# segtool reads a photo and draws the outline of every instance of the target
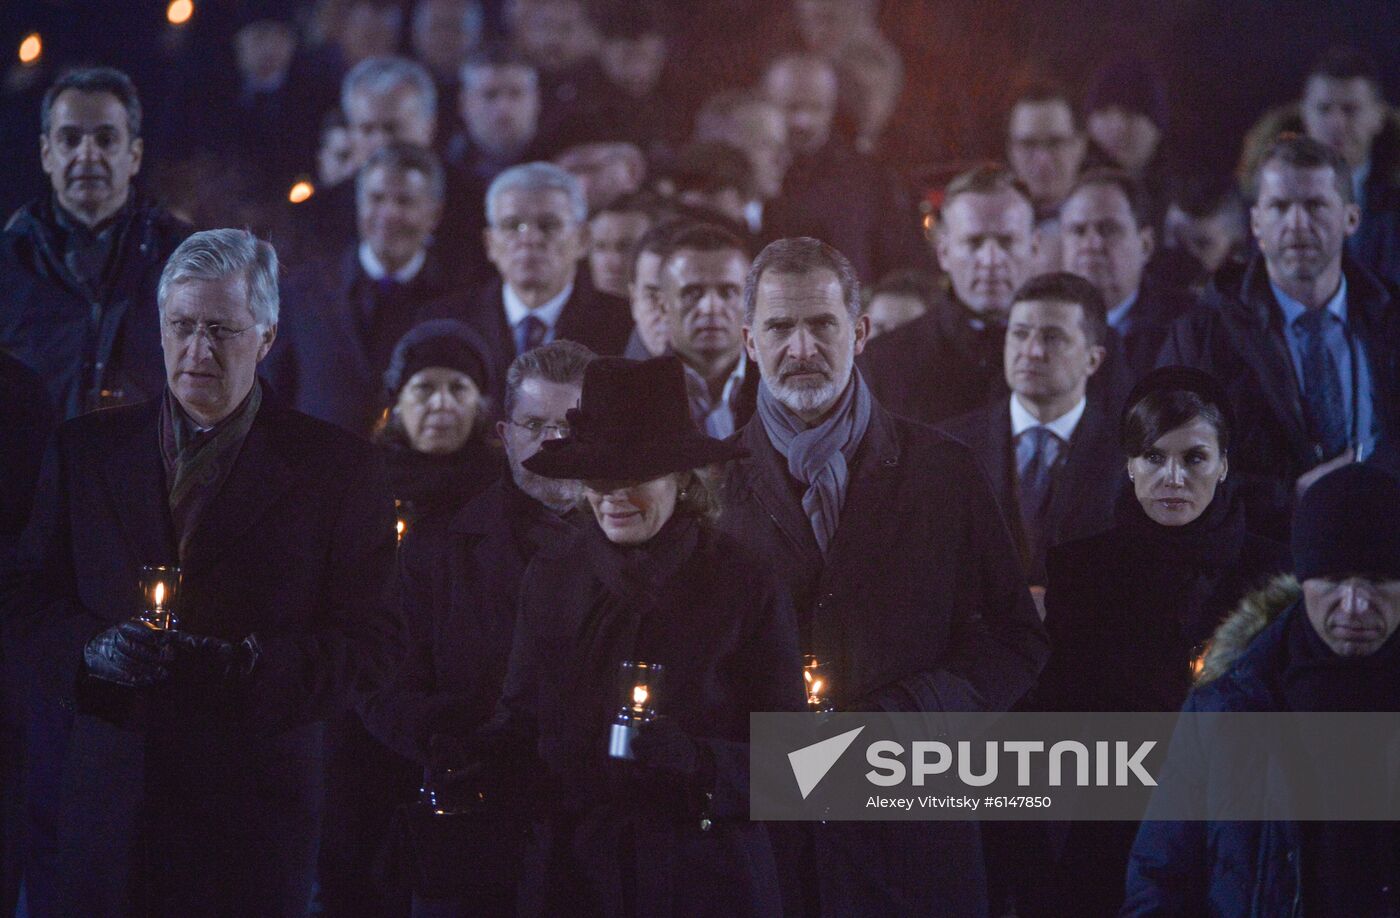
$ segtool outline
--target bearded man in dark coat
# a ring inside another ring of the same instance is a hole
[[[32,915],[296,915],[309,909],[320,816],[322,725],[353,693],[375,689],[395,661],[401,638],[393,603],[394,513],[371,447],[342,431],[278,405],[256,380],[256,367],[275,339],[278,307],[275,252],[243,230],[214,230],[193,235],[170,256],[158,288],[168,388],[161,399],[81,417],[60,428],[47,455],[30,525],[23,536],[15,571],[0,591],[9,645],[38,667],[40,692],[69,715],[58,764],[56,874],[27,877]],[[179,622],[164,630],[143,620],[142,566],[179,565],[180,577],[168,581]]]
[[[832,661],[832,697],[838,709],[899,712],[995,711],[1008,709],[1033,683],[1049,650],[1004,520],[974,457],[963,444],[920,424],[893,417],[876,401],[853,362],[870,334],[855,273],[843,254],[811,238],[775,241],[760,254],[746,279],[744,336],[749,356],[761,369],[757,415],[735,435],[750,457],[738,460],[727,478],[722,526],[771,563],[794,598],[804,652]],[[985,915],[987,902],[978,827],[969,822],[784,824],[774,830],[787,912],[798,915],[940,914]]]

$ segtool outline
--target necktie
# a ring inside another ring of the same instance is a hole
[[[1299,330],[1303,396],[1305,412],[1314,442],[1321,448],[1324,459],[1336,456],[1346,448],[1347,428],[1347,414],[1342,392],[1339,368],[1325,341],[1324,324],[1332,318],[1325,309],[1311,309],[1295,320],[1295,327]]]
[[[547,328],[543,321],[532,315],[527,315],[520,323],[521,332],[520,337],[520,352],[528,351],[543,344]]]
[[[1023,431],[1017,442],[1017,464],[1019,475],[1020,511],[1028,554],[1033,563],[1038,559],[1043,540],[1053,481],[1053,470],[1059,451],[1060,439],[1045,426],[1035,426]]]

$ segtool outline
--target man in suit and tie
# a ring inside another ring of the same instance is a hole
[[[1172,328],[1158,363],[1191,365],[1213,374],[1224,384],[1240,423],[1230,457],[1253,532],[1283,540],[1287,537],[1295,500],[1317,479],[1341,465],[1368,458],[1381,435],[1394,431],[1396,394],[1400,379],[1400,321],[1394,287],[1345,254],[1346,240],[1357,231],[1360,219],[1349,168],[1340,153],[1310,138],[1284,134],[1262,157],[1252,184],[1251,226],[1260,251],[1245,265],[1226,264],[1213,278],[1206,306],[1180,319]]]
[[[1046,549],[1060,542],[1090,535],[1111,525],[1113,504],[1122,476],[1122,457],[1117,444],[1117,418],[1100,395],[1087,394],[1088,382],[1104,363],[1106,331],[1104,301],[1094,286],[1080,276],[1059,272],[1032,277],[1014,295],[1004,345],[1005,375],[1011,394],[941,426],[971,447],[998,498],[1018,544],[1029,582],[1044,586]]]
[[[394,142],[375,153],[356,177],[358,240],[334,256],[294,270],[283,288],[286,307],[280,338],[263,369],[276,391],[296,409],[365,437],[371,433],[384,407],[383,376],[396,343],[409,330],[426,319],[448,316],[457,278],[446,254],[428,244],[443,212],[444,177],[436,155],[424,147]]]
[[[256,379],[256,366],[274,342],[278,320],[277,257],[270,246],[242,230],[197,232],[174,250],[157,286],[168,387],[159,399],[79,417],[61,427],[52,442],[14,572],[0,584],[6,646],[37,666],[42,698],[68,714],[58,762],[30,762],[31,768],[60,767],[55,873],[26,877],[33,915],[294,915],[308,912],[320,824],[322,725],[356,693],[378,687],[396,662],[402,639],[393,596],[394,511],[372,448],[341,430],[282,406]],[[161,630],[137,617],[159,597],[141,591],[143,565],[179,565],[176,630]]]
[[[490,185],[486,198],[488,229],[484,232],[488,255],[500,275],[477,293],[467,307],[466,317],[491,347],[496,380],[504,379],[509,364],[519,354],[555,339],[575,340],[601,355],[620,355],[628,343],[632,323],[627,301],[597,292],[578,266],[589,250],[586,202],[581,185],[572,175],[551,163],[533,162],[506,169]]]

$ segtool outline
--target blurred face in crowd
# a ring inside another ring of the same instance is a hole
[[[542,70],[551,72],[566,69],[595,54],[598,44],[598,36],[581,0],[517,0],[515,37],[521,52]]]
[[[849,382],[855,357],[862,352],[869,335],[869,318],[863,315],[853,323],[844,302],[839,277],[831,270],[816,270],[801,275],[768,271],[763,272],[755,292],[754,313],[742,332],[749,357],[758,364],[762,377],[780,402],[809,425],[821,422],[840,398]]]
[[[1200,217],[1191,216],[1176,205],[1170,205],[1165,216],[1164,229],[1167,246],[1184,249],[1196,257],[1208,272],[1212,273],[1221,267],[1244,238],[1241,212],[1228,209]]]
[[[1095,184],[1082,187],[1065,202],[1060,211],[1060,228],[1064,268],[1087,279],[1097,287],[1110,310],[1137,293],[1146,264],[1153,250],[1152,228],[1138,226],[1127,197],[1122,189],[1112,184]]]
[[[126,110],[117,97],[110,93],[89,93],[69,89],[59,94],[52,105],[49,132],[40,138],[42,168],[49,177],[59,204],[77,219],[91,227],[110,217],[124,205],[130,191],[130,180],[139,172],[143,148],[142,139],[130,137]]]
[[[719,133],[710,139],[725,143],[743,151],[749,157],[755,191],[762,200],[771,200],[779,195],[790,160],[787,123],[782,111],[776,106],[765,101],[756,100],[738,108],[720,127]]]
[[[352,4],[346,11],[338,31],[338,43],[350,67],[372,56],[392,55],[397,52],[400,31],[402,26],[402,10],[394,5],[378,2],[361,2]]]
[[[263,84],[277,82],[284,78],[291,64],[297,45],[297,33],[290,24],[274,20],[262,20],[251,23],[239,30],[235,37],[235,50],[239,70],[246,81]]]
[[[1345,203],[1336,183],[1336,175],[1330,167],[1300,168],[1275,160],[1264,165],[1259,174],[1258,198],[1251,210],[1251,226],[1265,260],[1270,278],[1281,286],[1309,284],[1339,269],[1343,243],[1359,227],[1360,213],[1356,205]]]
[[[1086,125],[1089,135],[1112,159],[1119,167],[1133,175],[1139,175],[1154,155],[1161,139],[1161,132],[1150,118],[1144,114],[1116,106],[1109,106],[1095,111],[1089,115]]]
[[[555,163],[570,173],[581,182],[591,213],[606,206],[622,196],[639,190],[645,178],[646,166],[644,157],[636,147],[629,143],[590,143],[571,147],[556,158]]]
[[[354,168],[349,133],[346,128],[337,126],[323,131],[317,154],[318,180],[329,188],[354,175]]]
[[[1160,436],[1144,454],[1128,460],[1128,472],[1137,499],[1149,518],[1164,526],[1184,525],[1198,518],[1210,503],[1219,484],[1226,477],[1228,462],[1220,448],[1217,428],[1206,419],[1199,417]]]
[[[475,66],[466,68],[460,101],[461,113],[473,142],[489,154],[510,155],[526,146],[536,134],[540,109],[537,75],[533,69],[517,66]]]
[[[628,288],[632,316],[643,345],[654,357],[663,354],[670,341],[670,330],[660,281],[661,254],[651,251],[645,251],[638,254],[634,267],[634,274]]]
[[[446,455],[460,450],[468,441],[481,408],[481,393],[472,378],[461,371],[445,367],[427,367],[414,374],[402,388],[394,409],[414,451],[435,455]]]
[[[1316,74],[1307,81],[1300,110],[1306,132],[1309,137],[1334,148],[1354,170],[1368,161],[1373,143],[1385,122],[1385,105],[1376,86],[1363,77],[1342,79]]]
[[[670,330],[670,343],[680,357],[701,372],[715,364],[731,365],[738,360],[742,343],[742,293],[749,262],[744,253],[736,250],[704,251],[682,249],[673,253],[664,263],[661,273],[661,288]]]
[[[923,300],[911,294],[895,293],[880,293],[872,297],[867,310],[871,325],[870,338],[875,337],[893,330],[923,315],[927,308]]]
[[[513,481],[526,494],[556,511],[562,512],[574,506],[580,498],[582,490],[580,481],[546,478],[524,468],[523,463],[538,452],[545,441],[568,436],[567,411],[579,404],[581,383],[566,384],[556,383],[537,377],[527,377],[521,381],[509,419],[497,423],[496,432],[504,446]]]
[[[1342,657],[1366,657],[1380,649],[1400,625],[1400,580],[1385,580],[1375,577],[1356,575],[1309,579],[1302,582],[1304,603],[1309,621],[1316,632],[1335,654]]]
[[[1008,127],[1008,161],[1013,170],[1024,183],[1039,206],[1056,206],[1071,190],[1085,156],[1086,140],[1075,129],[1072,110],[1066,101],[1059,99],[1041,101],[1022,101],[1013,108]]]
[[[495,224],[485,231],[488,255],[502,277],[530,308],[537,307],[560,293],[574,276],[578,261],[585,255],[589,243],[587,227],[576,221],[566,193],[560,190],[514,188],[500,192],[496,201]]]
[[[360,179],[357,195],[358,227],[361,241],[368,243],[375,256],[391,272],[401,269],[424,249],[441,216],[442,204],[435,198],[427,176],[420,171],[374,167]]]
[[[797,0],[794,6],[799,30],[804,46],[815,53],[828,54],[840,51],[854,34],[870,26],[871,5],[863,0]]]
[[[418,0],[414,10],[412,25],[412,40],[415,57],[436,73],[455,76],[469,53],[479,40],[480,13],[471,0]]]
[[[765,94],[785,114],[788,143],[794,152],[801,155],[815,154],[829,139],[837,103],[837,78],[834,70],[828,63],[804,60],[790,60],[777,65],[768,72],[764,82]]]
[[[741,189],[733,186],[710,190],[704,190],[696,188],[681,190],[675,194],[675,198],[688,207],[703,208],[722,215],[741,225],[745,223],[746,196]]]
[[[596,289],[613,296],[628,297],[629,268],[635,244],[650,227],[651,218],[644,212],[609,212],[596,215],[590,222],[591,245],[589,252],[590,273]]]
[[[352,158],[356,168],[362,165],[377,151],[393,141],[403,141],[426,147],[432,147],[436,115],[411,85],[400,84],[385,92],[360,91],[352,94],[345,112],[351,142]]]
[[[631,38],[620,37],[606,39],[601,46],[599,60],[609,80],[630,95],[637,98],[648,96],[655,90],[665,64],[667,50],[664,35],[654,33]]]
[[[258,327],[251,308],[246,277],[241,273],[214,280],[190,280],[172,287],[161,309],[163,350],[168,386],[186,412],[199,426],[211,426],[229,415],[247,396],[255,380],[257,364],[266,356],[276,336],[277,325]]]
[[[604,481],[587,481],[583,483],[585,497],[600,527],[609,540],[618,544],[633,545],[645,542],[652,538],[670,518],[674,512],[678,494],[680,475],[672,473],[646,482]]]
[[[958,299],[974,312],[1004,314],[1009,310],[1013,293],[1028,277],[1036,248],[1032,208],[1023,196],[1010,189],[989,194],[965,192],[944,205],[936,247],[940,265],[949,276]]]
[[[1077,303],[1036,300],[1024,300],[1014,303],[1010,312],[1004,350],[1004,364],[1007,384],[1022,404],[1044,421],[1054,420],[1073,408],[1084,396],[1087,381],[1102,363],[1106,350],[1100,345],[1091,344],[1085,329],[1083,307]]]

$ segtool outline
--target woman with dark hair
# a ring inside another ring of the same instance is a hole
[[[384,453],[390,485],[405,526],[428,514],[453,513],[503,474],[504,466],[500,453],[488,443],[491,386],[486,349],[476,332],[464,323],[446,318],[422,323],[406,333],[396,346],[384,377],[388,407],[384,422],[374,436]]]
[[[535,819],[518,905],[522,914],[621,915],[625,914],[770,915],[781,910],[776,873],[765,827],[748,819],[748,724],[750,712],[803,709],[801,663],[791,602],[768,567],[711,525],[715,496],[701,470],[742,455],[741,449],[698,433],[690,419],[682,365],[674,356],[641,362],[599,357],[585,371],[580,407],[568,412],[569,436],[544,444],[524,467],[544,477],[582,480],[588,524],[567,541],[537,551],[526,572],[508,673],[496,716],[456,753],[470,764],[447,783],[492,775],[531,775]],[[661,667],[662,682],[630,684],[623,663]],[[629,756],[613,722],[625,711],[638,724]]]
[[[1286,547],[1250,534],[1228,475],[1233,416],[1224,390],[1211,375],[1195,369],[1170,365],[1150,372],[1130,392],[1121,421],[1121,442],[1126,458],[1127,483],[1116,504],[1116,525],[1102,533],[1050,549],[1047,565],[1046,622],[1053,651],[1032,699],[1039,710],[1097,712],[1177,711],[1184,702],[1205,643],[1222,620],[1248,592],[1291,566]],[[1115,915],[1122,902],[1127,856],[1137,825],[1130,823],[1080,823],[1069,824],[1068,837],[1050,839],[1053,866],[1041,872],[1020,913],[1029,915]]]

